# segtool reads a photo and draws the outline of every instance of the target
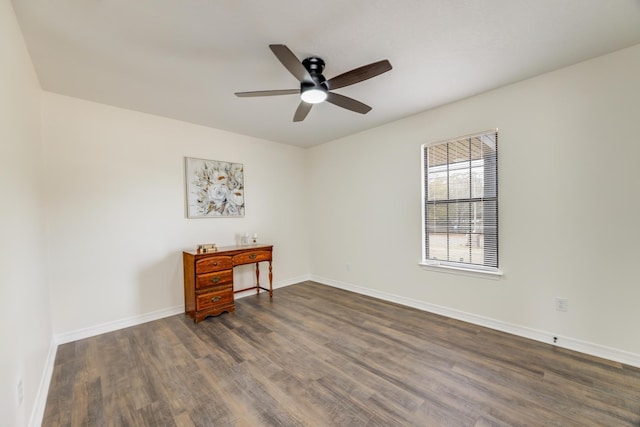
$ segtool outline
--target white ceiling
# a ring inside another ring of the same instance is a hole
[[[406,116],[590,58],[640,43],[640,0],[271,0],[12,0],[43,90],[303,147],[307,147],[371,128]],[[389,73],[335,91],[374,107],[371,112],[363,116],[327,103],[316,105],[303,123],[291,122],[299,100],[297,95],[238,99],[233,92],[244,91],[299,88],[297,81],[269,50],[268,44],[286,44],[300,59],[316,55],[326,60],[325,77],[329,78],[354,68],[386,58],[394,67]]]

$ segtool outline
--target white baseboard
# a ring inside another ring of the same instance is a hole
[[[640,355],[633,353],[583,341],[547,332],[529,328],[441,306],[388,293],[370,289],[351,284],[312,275],[310,280],[330,286],[388,301],[429,312],[464,321],[481,326],[542,342],[617,362],[633,366],[640,367]],[[553,338],[557,338],[555,344]]]
[[[109,322],[56,335],[54,338],[57,345],[79,340],[109,332],[137,325],[167,317],[184,312],[184,306],[180,305],[140,315],[133,316],[126,318]]]
[[[311,276],[310,274],[306,274],[304,275],[303,275],[292,278],[274,283],[274,289],[284,287],[311,280]]]
[[[184,306],[181,305],[160,310],[145,314],[133,316],[127,318],[101,324],[60,334],[54,335],[54,342],[58,345],[83,339],[109,332],[145,323],[174,315],[184,313]],[[275,289],[299,283],[310,279],[310,275],[304,275],[273,283],[273,288]],[[255,294],[255,290],[245,292],[236,294],[236,299]]]
[[[35,401],[32,410],[28,425],[31,427],[40,427],[42,424],[49,388],[53,372],[57,350],[57,345],[54,339],[52,338],[46,360],[40,383],[36,395]]]
[[[303,275],[285,280],[276,282],[272,285],[274,290],[280,288],[292,285],[312,279],[310,275]],[[253,290],[248,290],[244,292],[240,292],[234,295],[234,298],[243,298],[249,296],[257,294],[254,288]],[[262,287],[265,285],[261,283]]]

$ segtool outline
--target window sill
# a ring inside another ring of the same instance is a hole
[[[478,277],[497,280],[504,274],[502,270],[489,270],[459,267],[450,265],[426,262],[422,260],[419,264],[423,270],[440,272],[445,273],[469,276],[474,277]]]

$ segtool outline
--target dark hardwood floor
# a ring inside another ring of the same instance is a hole
[[[640,369],[634,368],[311,282],[277,289],[271,302],[266,293],[237,300],[235,313],[209,318],[196,325],[183,314],[59,346],[44,417],[45,426],[640,426]]]

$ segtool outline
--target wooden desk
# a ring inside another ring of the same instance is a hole
[[[194,251],[183,251],[185,313],[194,319],[196,323],[210,316],[218,315],[224,312],[231,312],[235,311],[234,298],[234,293],[255,289],[257,294],[262,290],[268,291],[271,299],[273,294],[272,279],[272,245],[249,245],[247,246],[232,246],[219,248],[217,252],[205,253],[198,253]],[[233,286],[233,269],[236,265],[255,264],[256,278],[256,286],[234,291]],[[259,281],[259,263],[264,261],[269,262],[269,288],[261,287]]]

